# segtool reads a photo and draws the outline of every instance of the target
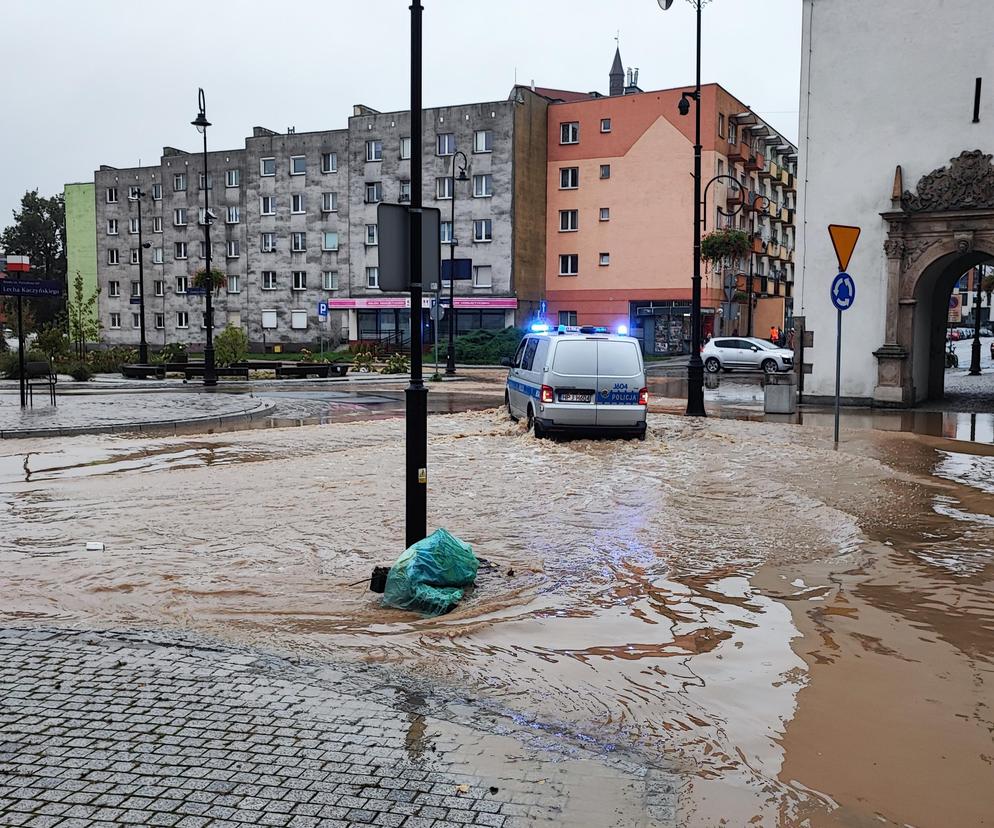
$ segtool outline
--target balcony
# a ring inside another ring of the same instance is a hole
[[[744,203],[745,195],[745,190],[741,187],[729,187],[726,194],[726,206],[730,208],[734,208],[738,207]]]
[[[760,153],[755,151],[751,151],[745,161],[745,168],[749,171],[753,171],[762,170],[765,166],[765,157]]]
[[[766,245],[764,245],[761,235],[753,235],[752,240],[752,252],[758,254],[764,254]]]
[[[779,168],[771,159],[765,167],[759,171],[760,180],[771,179],[776,183],[779,179]]]
[[[748,160],[751,154],[750,148],[745,142],[741,141],[736,144],[729,146],[728,158],[731,163],[735,163],[744,162]]]

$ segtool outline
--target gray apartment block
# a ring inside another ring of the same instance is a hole
[[[256,126],[243,149],[209,152],[212,265],[226,272],[229,284],[215,295],[215,332],[229,324],[244,327],[254,348],[297,348],[331,342],[408,336],[409,315],[404,294],[385,294],[376,287],[378,260],[377,206],[380,201],[403,203],[410,198],[410,112],[382,113],[357,105],[346,129],[304,133],[279,133]],[[423,117],[424,205],[442,210],[441,256],[449,259],[453,235],[458,257],[472,259],[472,280],[456,282],[457,327],[461,330],[519,324],[536,311],[544,282],[545,99],[516,87],[511,100],[425,110]],[[203,267],[202,154],[166,148],[157,166],[124,169],[102,166],[95,174],[99,300],[103,339],[108,344],[135,344],[139,338],[136,320],[137,235],[129,232],[138,207],[128,197],[131,186],[141,186],[144,239],[151,244],[144,256],[147,340],[154,347],[180,341],[199,351],[204,341],[204,298],[186,293],[196,271]],[[468,181],[451,181],[454,152],[466,154]],[[328,317],[319,317],[318,305],[330,304]],[[452,228],[452,187],[455,191],[454,232]]]

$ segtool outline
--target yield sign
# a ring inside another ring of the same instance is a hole
[[[828,228],[837,257],[840,271],[846,271],[862,228],[854,226],[838,225],[831,224]]]

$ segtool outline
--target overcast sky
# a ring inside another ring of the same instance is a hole
[[[0,228],[7,225],[25,190],[38,188],[44,196],[60,192],[65,182],[90,181],[98,165],[127,166],[157,162],[164,145],[196,150],[198,136],[189,122],[196,116],[197,86],[205,87],[211,149],[242,147],[254,124],[281,131],[292,125],[300,131],[343,128],[354,104],[361,103],[386,112],[409,106],[409,0],[294,0],[278,3],[249,0],[172,0],[168,3],[125,0],[2,0],[4,39],[0,110],[6,123],[0,134]],[[645,90],[692,84],[694,67],[694,13],[689,0],[678,0],[664,13],[654,0],[424,0],[424,106],[504,99],[514,82],[605,93],[618,31],[624,66],[640,68],[639,85]],[[714,0],[705,6],[702,81],[720,83],[796,142],[800,51],[800,0]]]

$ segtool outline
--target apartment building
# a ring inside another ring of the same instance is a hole
[[[548,108],[547,223],[546,288],[550,320],[566,324],[623,325],[642,339],[646,353],[680,353],[689,349],[693,246],[693,165],[694,117],[680,117],[677,106],[686,87],[646,92],[637,87],[637,70],[625,73],[617,51],[610,75],[610,96],[562,94]],[[781,326],[789,315],[793,269],[794,166],[797,148],[721,86],[712,83],[701,88],[703,167],[707,188],[706,230],[733,225],[748,232],[753,249],[748,259],[705,271],[702,302],[705,332],[746,333],[748,273],[754,274],[754,330],[775,316]]]
[[[99,313],[106,344],[135,344],[139,328],[138,191],[142,197],[147,340],[155,347],[174,342],[203,347],[205,298],[190,290],[196,271],[205,265],[203,187],[210,191],[212,265],[227,274],[227,285],[214,296],[214,325],[219,330],[229,323],[246,329],[253,348],[297,347],[351,340],[403,339],[409,335],[409,298],[379,291],[377,206],[381,202],[410,202],[410,112],[383,113],[358,105],[344,129],[302,133],[255,128],[242,149],[209,152],[206,180],[201,153],[166,147],[157,165],[129,168],[102,166],[94,175],[95,218],[85,210],[73,210],[66,227],[70,241],[95,238]],[[424,110],[423,119],[424,205],[442,209],[440,253],[447,260],[454,245],[458,257],[470,259],[471,280],[455,282],[456,330],[501,329],[535,316],[544,290],[546,97],[517,89],[509,100]],[[74,195],[89,191],[70,184]],[[325,303],[330,313],[318,315]]]

